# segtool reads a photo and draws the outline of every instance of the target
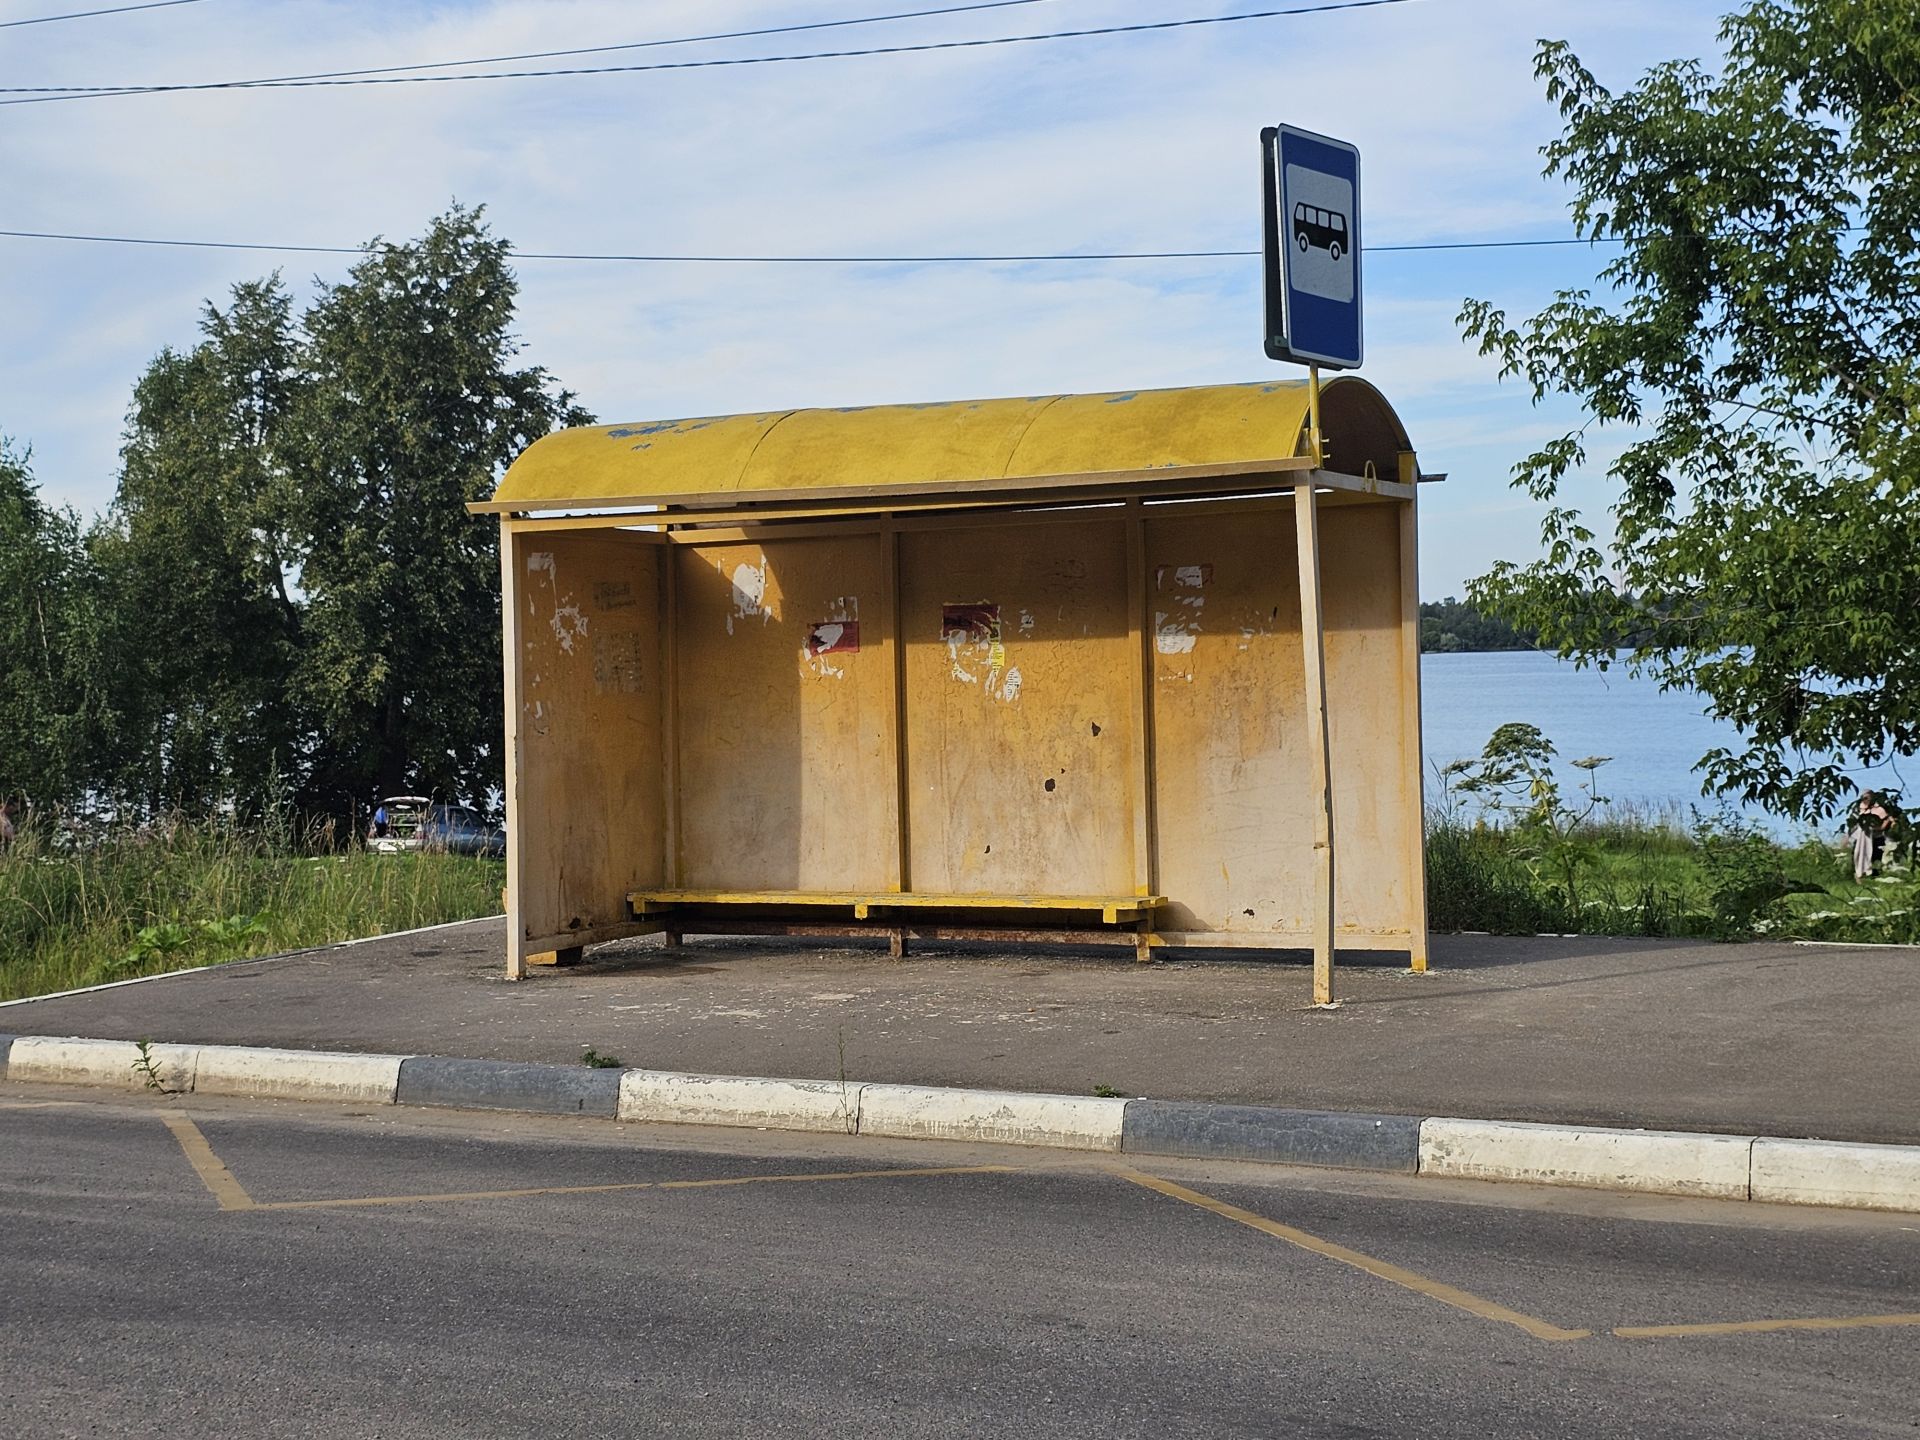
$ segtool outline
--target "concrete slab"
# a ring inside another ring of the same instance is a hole
[[[860,1134],[892,1137],[956,1140],[1106,1151],[1120,1150],[1127,1101],[1116,1099],[903,1085],[870,1084],[861,1088]]]
[[[1745,1200],[1749,1191],[1749,1157],[1755,1137],[1491,1122],[1432,1117],[1421,1122],[1419,1168],[1421,1176],[1498,1180]]]
[[[360,1054],[252,1047],[207,1047],[200,1049],[192,1089],[199,1093],[336,1101],[363,1104],[393,1104],[402,1057],[395,1055]]]
[[[151,1074],[141,1067],[141,1047],[130,1041],[58,1037],[17,1036],[9,1050],[7,1079],[11,1081],[103,1085],[136,1090],[159,1088],[178,1095],[193,1092],[199,1056],[199,1046],[157,1043],[148,1045],[146,1058],[151,1064]]]
[[[1920,1147],[1887,1146],[1773,1139],[1761,1139],[1754,1145],[1752,1159],[1752,1200],[1875,1209],[1920,1211]]]
[[[630,1070],[621,1077],[618,1118],[624,1121],[758,1127],[849,1134],[859,1131],[861,1085],[830,1081],[812,1081]]]
[[[617,1108],[620,1071],[601,1069],[414,1055],[400,1065],[396,1090],[397,1104],[494,1109],[556,1114],[582,1114],[613,1118]]]
[[[1421,1118],[1199,1103],[1133,1100],[1126,1107],[1122,1149],[1130,1153],[1229,1158],[1271,1163],[1415,1173],[1418,1163]]]

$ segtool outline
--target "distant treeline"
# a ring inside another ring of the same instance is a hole
[[[1420,605],[1422,651],[1443,653],[1526,650],[1535,648],[1538,636],[1535,630],[1517,628],[1497,618],[1486,616],[1471,605],[1452,597],[1436,602],[1425,602]]]

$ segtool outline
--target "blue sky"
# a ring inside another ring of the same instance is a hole
[[[1541,177],[1538,149],[1557,129],[1531,69],[1536,38],[1567,38],[1607,83],[1622,87],[1662,58],[1712,55],[1720,0],[1416,0],[1369,9],[1134,35],[800,64],[464,84],[198,93],[0,107],[0,228],[327,245],[414,234],[452,199],[485,204],[495,229],[523,250],[845,254],[1235,248],[1257,243],[1257,130],[1283,120],[1341,136],[1362,148],[1367,239],[1376,244],[1567,235],[1564,188]],[[1256,261],[962,267],[649,266],[525,261],[520,267],[525,360],[545,365],[605,419],[1248,380],[1288,372],[1262,357]],[[0,85],[119,84],[223,79],[625,42],[930,7],[939,0],[498,0],[494,3],[204,0],[167,9],[0,30]],[[341,279],[350,257],[175,251],[0,238],[0,433],[30,446],[45,496],[91,514],[111,500],[130,386],[161,346],[193,344],[201,302],[278,266],[303,299],[313,277]],[[1495,560],[1535,554],[1537,510],[1505,482],[1512,462],[1577,417],[1530,401],[1459,340],[1453,316],[1469,294],[1528,315],[1559,287],[1589,284],[1604,255],[1573,247],[1375,255],[1367,266],[1367,369],[1405,418],[1426,468],[1452,477],[1423,496],[1422,592],[1451,594]],[[1274,8],[1275,0],[1045,0],[998,11],[605,57],[602,62],[781,53],[1014,34]],[[0,0],[0,21],[92,6],[54,0]],[[1589,480],[1575,495],[1603,507],[1605,488]]]

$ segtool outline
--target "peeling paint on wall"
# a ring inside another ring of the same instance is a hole
[[[1195,649],[1197,636],[1201,633],[1206,597],[1204,589],[1212,583],[1214,567],[1211,563],[1160,565],[1155,570],[1156,589],[1167,595],[1168,609],[1156,611],[1154,617],[1155,649],[1162,656],[1190,655]],[[1161,679],[1177,678],[1193,681],[1191,662],[1182,670],[1171,670],[1162,674]]]
[[[1210,562],[1197,564],[1163,565],[1156,567],[1155,576],[1157,590],[1196,590],[1212,584],[1215,568]]]
[[[941,638],[947,647],[953,678],[966,683],[979,683],[983,677],[973,667],[983,666],[990,691],[1005,667],[1005,652],[999,606],[996,602],[950,602],[942,607]]]
[[[1198,626],[1183,615],[1175,615],[1162,611],[1155,614],[1155,642],[1158,653],[1169,656],[1190,653],[1195,647]]]
[[[576,640],[588,634],[588,618],[568,596],[569,603],[557,604],[549,623],[563,652],[571,655],[574,651]]]

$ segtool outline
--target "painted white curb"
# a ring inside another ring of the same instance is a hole
[[[1754,1144],[1751,1162],[1751,1198],[1755,1201],[1875,1209],[1920,1211],[1920,1147],[1762,1138]]]
[[[60,1037],[21,1036],[13,1041],[8,1057],[7,1076],[10,1081],[103,1085],[138,1090],[150,1088],[148,1076],[134,1068],[140,1057],[139,1047],[132,1042]],[[193,1089],[201,1047],[175,1044],[153,1044],[149,1046],[156,1081],[169,1092],[186,1093]]]
[[[620,1121],[741,1126],[854,1134],[859,1128],[861,1085],[832,1082],[627,1070],[621,1076],[616,1116]]]
[[[258,1048],[206,1046],[199,1050],[199,1061],[192,1088],[198,1093],[272,1097],[387,1105],[394,1104],[402,1057],[396,1056]]]
[[[1749,1194],[1749,1159],[1755,1137],[1593,1128],[1429,1117],[1421,1125],[1419,1172],[1422,1176],[1489,1179],[1746,1200]]]
[[[907,1138],[929,1138],[1106,1151],[1120,1151],[1126,1100],[868,1083],[862,1090],[860,1101],[860,1134]]]

